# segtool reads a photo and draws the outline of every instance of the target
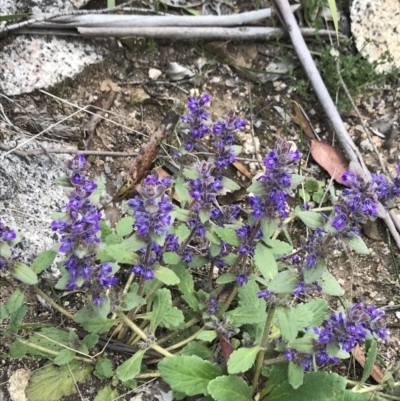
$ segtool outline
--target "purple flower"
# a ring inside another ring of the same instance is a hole
[[[160,179],[157,172],[154,170],[151,175],[147,176],[143,183],[142,187],[138,189],[140,196],[136,196],[127,203],[133,210],[133,216],[135,219],[135,226],[137,229],[139,235],[146,237],[154,233],[161,236],[166,233],[172,221],[170,213],[173,209],[173,206],[168,196],[164,195],[166,190],[172,183],[172,180],[168,178]]]
[[[269,297],[273,293],[267,290],[263,290],[258,292],[257,293],[257,297],[260,298],[264,298],[266,301]]]
[[[246,275],[242,274],[240,274],[239,276],[238,274],[236,281],[239,286],[243,286],[244,284],[248,282],[248,279]]]
[[[283,217],[287,217],[288,213],[286,209],[286,200],[288,196],[292,194],[292,179],[294,171],[294,165],[299,159],[301,155],[297,150],[291,150],[291,144],[279,138],[276,142],[275,149],[270,151],[264,160],[266,171],[258,180],[263,185],[263,189],[258,191],[255,196],[250,198],[250,203],[253,210],[252,214],[256,219],[264,216],[268,218]]]

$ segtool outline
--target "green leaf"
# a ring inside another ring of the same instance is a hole
[[[176,307],[172,307],[171,309],[166,312],[161,321],[159,325],[168,329],[175,329],[184,328],[184,323],[185,319],[182,311]]]
[[[303,353],[309,353],[309,354],[314,352],[314,346],[315,342],[313,333],[309,331],[303,337],[294,339],[290,344],[291,348]]]
[[[17,340],[11,344],[9,351],[9,355],[13,358],[23,358],[27,353],[27,347],[19,341]]]
[[[16,312],[11,314],[10,317],[9,328],[12,328],[17,327],[21,325],[25,316],[27,312],[27,307],[26,305],[22,305]]]
[[[96,359],[96,363],[94,372],[93,373],[96,377],[100,379],[104,379],[112,377],[114,373],[113,367],[112,363],[110,359],[99,356]]]
[[[175,228],[175,235],[178,237],[180,245],[185,239],[186,239],[189,237],[191,230],[184,224],[180,224],[179,226]]]
[[[63,349],[63,350],[59,352],[59,354],[55,357],[53,361],[55,364],[60,366],[63,365],[67,364],[73,360],[75,356],[75,352],[74,352],[71,350],[67,349]]]
[[[13,314],[14,313],[23,305],[24,301],[24,292],[19,288],[17,288],[13,293],[9,299],[6,304],[7,310],[9,314]]]
[[[221,376],[216,378],[210,382],[207,388],[214,400],[219,401],[248,401],[252,400],[252,387],[249,387],[245,381],[241,377],[235,376]]]
[[[308,326],[317,326],[321,325],[324,319],[328,309],[328,302],[324,299],[313,299],[309,301],[304,305],[313,313],[313,319],[309,322]]]
[[[142,360],[145,350],[138,350],[135,354],[116,369],[116,373],[118,377],[121,381],[125,381],[133,379],[140,372]]]
[[[368,349],[364,367],[362,377],[359,383],[359,385],[363,384],[369,377],[371,375],[377,355],[377,342],[374,338],[373,340],[371,340],[369,349]]]
[[[190,211],[188,210],[183,209],[179,208],[175,208],[170,214],[172,218],[184,222],[188,221],[190,218]]]
[[[278,240],[269,240],[267,244],[271,249],[272,253],[275,255],[282,255],[291,253],[293,249],[292,245],[286,242]]]
[[[239,238],[236,232],[232,229],[225,228],[221,227],[217,227],[214,231],[222,241],[234,246],[239,246],[240,242]]]
[[[181,261],[182,257],[175,252],[165,252],[163,255],[163,260],[166,264],[171,265],[175,265],[179,263]]]
[[[181,203],[182,204],[191,200],[191,198],[185,180],[182,176],[178,176],[176,179],[175,187],[175,191]]]
[[[367,255],[370,253],[368,248],[362,238],[356,235],[352,235],[354,236],[350,239],[348,239],[344,238],[343,240],[347,245],[358,253],[360,254]]]
[[[202,209],[200,209],[198,213],[198,216],[201,223],[204,224],[210,220],[210,211]]]
[[[34,260],[31,267],[34,273],[38,274],[47,268],[50,267],[54,260],[57,255],[57,252],[53,250],[46,250],[42,252],[41,252]]]
[[[263,311],[265,311],[266,301],[263,299],[258,298],[257,293],[259,291],[259,287],[254,280],[250,280],[239,288],[238,293],[239,302],[239,306],[253,306],[259,308]]]
[[[224,187],[225,188],[232,191],[236,191],[240,189],[241,187],[237,183],[230,179],[226,177],[223,177],[222,182],[222,183]]]
[[[155,332],[156,328],[159,326],[163,319],[165,314],[171,309],[172,302],[171,297],[171,291],[165,288],[161,288],[163,289],[158,289],[155,293],[150,324],[151,332]]]
[[[262,348],[258,346],[250,348],[241,348],[237,350],[233,351],[229,358],[227,366],[229,375],[230,374],[244,373],[252,367],[259,352]]]
[[[200,177],[199,172],[198,172],[192,167],[188,167],[183,170],[183,174],[186,178],[191,179],[196,179]]]
[[[266,318],[266,314],[265,310],[262,310],[256,307],[248,305],[250,306],[240,306],[233,310],[226,313],[227,319],[231,322],[233,326],[239,327],[245,324],[255,324],[264,322]]]
[[[344,293],[344,291],[333,275],[327,271],[325,271],[319,281],[320,286],[322,287],[322,291],[327,294],[329,295],[336,296],[342,296]]]
[[[180,354],[183,355],[189,355],[187,356],[195,355],[203,359],[207,359],[212,357],[213,354],[209,348],[208,348],[203,344],[196,341],[192,341],[182,349]]]
[[[115,400],[119,398],[119,394],[117,389],[114,389],[110,386],[112,385],[108,385],[99,390],[94,400],[95,401],[111,401]]]
[[[194,281],[192,276],[188,270],[186,264],[182,263],[178,264],[172,268],[173,272],[177,275],[180,281],[178,284],[178,288],[181,293],[184,294],[193,294],[194,292]]]
[[[122,243],[120,244],[107,245],[103,250],[109,258],[118,263],[125,264],[130,264],[130,265],[134,264],[138,262],[139,258],[136,254],[130,251],[123,249],[123,247]]]
[[[100,307],[96,306],[91,303],[88,304],[80,310],[74,315],[74,319],[76,322],[81,324],[83,328],[91,333],[100,334],[110,329],[113,325],[118,324],[118,320],[107,319],[107,316],[110,312],[110,303],[109,299],[105,299]]]
[[[217,334],[215,330],[202,330],[196,337],[196,339],[207,342],[210,342],[217,338]]]
[[[302,367],[298,365],[291,361],[289,362],[288,375],[289,382],[293,389],[298,389],[303,383],[304,375],[304,371]]]
[[[157,266],[154,270],[156,279],[167,285],[172,285],[179,284],[180,281],[178,276],[174,273],[174,271],[166,267],[162,266]]]
[[[207,387],[210,381],[222,375],[222,371],[216,365],[204,360],[199,357],[194,355],[190,356],[185,355],[173,356],[175,357],[164,358],[158,365],[158,369],[160,372],[162,379],[169,384],[172,390],[182,392],[189,396],[200,394],[208,395]]]
[[[339,42],[339,18],[336,5],[336,1],[334,0],[327,0],[332,17],[332,19],[335,29],[337,40],[338,44]]]
[[[119,309],[123,311],[127,311],[132,309],[140,305],[144,305],[146,304],[146,300],[138,295],[130,292],[123,295],[119,307]]]
[[[38,283],[38,279],[37,276],[33,270],[28,266],[20,262],[18,262],[14,264],[11,272],[14,277],[15,278],[22,282],[22,283],[30,285],[34,285]]]
[[[262,375],[268,378],[268,379],[264,388],[262,391],[263,394],[267,395],[275,388],[288,379],[288,363],[280,363],[277,364],[266,366],[262,369]]]
[[[226,273],[217,278],[216,283],[219,284],[223,284],[230,283],[236,281],[236,275],[232,273]]]
[[[248,194],[249,193],[252,193],[256,195],[263,195],[267,192],[266,191],[264,183],[255,180],[247,189]]]
[[[320,188],[319,181],[312,177],[308,178],[307,178],[305,182],[305,188],[307,192],[317,192],[319,189]]]
[[[0,244],[0,257],[5,258],[7,259],[11,257],[11,248],[7,243],[3,242],[1,243]]]
[[[4,305],[0,305],[0,323],[6,318],[9,316],[9,313],[7,309],[7,307],[4,303]]]
[[[111,229],[105,222],[106,221],[100,220],[99,223],[101,231],[101,233],[100,237],[103,243],[104,242],[105,242],[106,237],[111,234],[112,234],[113,231]]]
[[[99,338],[100,337],[96,334],[88,334],[83,338],[82,343],[89,349],[93,348],[97,343]]]
[[[278,269],[276,261],[272,251],[265,246],[260,242],[256,244],[255,250],[254,259],[256,266],[260,271],[263,276],[267,281],[271,281],[278,273]]]
[[[16,14],[0,15],[0,22],[5,21],[7,21],[21,18],[25,18],[29,17],[29,14],[25,13],[19,13],[21,14]]]
[[[277,223],[276,219],[272,219],[262,218],[261,221],[261,228],[263,235],[263,241],[268,242],[275,232],[277,227]]]
[[[296,272],[291,270],[287,270],[289,271],[284,271],[277,274],[272,281],[268,284],[268,290],[277,293],[289,293],[293,292],[298,281]]]
[[[195,255],[192,259],[192,261],[187,265],[192,268],[203,267],[208,264],[208,260],[204,257],[199,255]]]
[[[123,240],[120,245],[123,250],[129,252],[133,253],[145,247],[146,246],[146,242],[137,235],[135,234]]]
[[[286,308],[282,307],[277,307],[275,314],[277,318],[281,334],[284,340],[290,343],[296,338],[297,334],[297,330],[296,317],[294,313],[293,309]]]
[[[310,372],[304,375],[303,384],[295,390],[288,381],[286,381],[275,387],[268,396],[268,401],[286,401],[290,400],[303,401],[328,401],[341,401],[343,398],[337,395],[339,391],[344,391],[346,386],[346,379],[334,373],[321,371],[317,372]]]
[[[134,220],[132,217],[128,216],[120,219],[116,225],[115,228],[116,233],[121,237],[125,237],[133,232],[133,228]]]
[[[25,394],[30,401],[59,401],[62,397],[66,397],[77,393],[76,385],[88,379],[93,370],[93,366],[75,362],[73,362],[68,365],[64,365],[60,367],[56,367],[51,364],[34,372],[31,377],[28,387],[25,390]]]
[[[97,317],[84,322],[80,323],[84,329],[91,333],[101,334],[107,331],[112,327],[117,324],[118,324],[118,320],[104,319],[100,317]]]
[[[294,314],[296,319],[297,331],[304,331],[305,327],[309,327],[310,325],[310,321],[312,321],[313,317],[313,313],[307,306],[307,304],[299,304],[294,307]]]
[[[312,229],[313,229],[324,226],[325,222],[322,216],[318,213],[310,211],[303,211],[298,207],[296,207],[295,211],[295,215],[302,220],[303,223],[308,227]]]
[[[326,270],[326,265],[323,259],[319,258],[317,260],[317,265],[311,269],[307,268],[303,270],[303,275],[305,284],[310,284],[316,281],[318,281]]]

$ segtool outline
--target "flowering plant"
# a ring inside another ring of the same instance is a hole
[[[75,334],[67,337],[55,329],[42,328],[25,340],[18,338],[13,345],[12,356],[41,355],[62,366],[73,361],[94,365],[94,375],[100,379],[113,378],[113,386],[119,381],[128,387],[135,387],[137,381],[159,376],[170,385],[177,399],[202,394],[216,400],[274,400],[308,396],[311,386],[319,380],[326,384],[314,387],[311,399],[352,399],[344,379],[329,371],[330,366],[350,357],[351,351],[358,345],[366,343],[369,349],[363,377],[356,387],[356,392],[370,374],[376,354],[377,340],[387,338],[384,312],[372,305],[350,304],[343,299],[344,292],[329,270],[329,250],[348,247],[362,254],[369,252],[360,234],[361,225],[385,214],[386,209],[400,193],[400,179],[391,184],[382,176],[375,174],[369,182],[352,171],[345,172],[342,179],[346,186],[338,199],[330,198],[331,207],[311,208],[308,202],[291,209],[286,201],[295,197],[305,178],[298,174],[301,154],[294,144],[279,138],[264,159],[264,172],[248,188],[248,201],[243,205],[219,205],[218,196],[240,188],[237,184],[223,175],[224,168],[233,162],[242,149],[234,144],[236,131],[245,129],[246,122],[231,111],[225,118],[212,124],[207,108],[211,97],[204,95],[188,99],[188,114],[183,115],[179,133],[183,141],[178,156],[189,158],[197,142],[209,134],[214,138],[214,156],[183,167],[174,178],[161,178],[156,169],[147,176],[135,196],[126,203],[127,214],[112,229],[106,224],[96,205],[96,197],[101,189],[85,175],[91,165],[80,154],[66,163],[71,175],[59,181],[65,186],[68,199],[63,213],[55,216],[51,227],[60,236],[57,249],[46,251],[35,260],[26,278],[14,272],[14,277],[27,284],[36,285],[38,275],[52,263],[58,252],[63,256],[58,265],[62,275],[55,288],[69,291],[78,290],[85,291],[89,299],[84,307],[73,314],[58,306],[57,310],[81,325],[89,333],[82,339]],[[106,333],[131,346],[136,346],[135,354],[117,367],[108,358],[90,356],[89,349],[96,345],[100,334]],[[5,271],[11,259],[10,245],[17,235],[0,223],[0,270]],[[299,219],[305,226],[306,237],[296,242],[289,237],[289,226],[294,219]],[[18,309],[15,300],[3,308],[3,319]],[[330,311],[329,296],[338,298],[343,306],[336,311]],[[58,348],[42,342],[39,349],[38,335],[54,341],[57,336]],[[37,292],[53,305],[57,304],[36,287]],[[358,401],[367,399],[360,390]],[[319,193],[318,184],[313,196]]]

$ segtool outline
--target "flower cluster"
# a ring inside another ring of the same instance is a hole
[[[331,349],[338,348],[346,352],[351,352],[357,344],[362,342],[374,336],[381,338],[386,338],[387,334],[386,325],[384,318],[384,312],[373,306],[366,307],[362,304],[358,303],[350,307],[344,312],[335,313],[325,320],[321,328],[313,327],[313,331],[316,336],[314,347],[314,354],[306,354],[290,349],[284,352],[285,358],[296,363],[306,371],[310,370],[314,355],[317,364],[322,365],[329,363],[338,363],[338,358],[334,356],[329,356],[327,349],[328,345],[337,345]]]
[[[322,344],[336,343],[343,351],[349,352],[358,344],[374,334],[381,338],[386,338],[387,334],[383,311],[379,310],[373,306],[367,308],[358,302],[351,307],[347,308],[345,312],[340,312],[332,314],[329,319],[325,320],[322,328],[313,327],[314,333],[318,335],[317,343]]]
[[[0,271],[5,270],[8,266],[8,260],[12,252],[10,248],[8,243],[16,239],[17,235],[15,230],[6,227],[4,223],[0,219]]]
[[[293,165],[300,159],[301,155],[298,150],[292,150],[290,143],[278,138],[274,150],[271,150],[264,160],[264,164],[266,169],[265,173],[258,179],[261,188],[256,195],[248,198],[253,210],[252,215],[256,218],[266,217],[271,218],[278,217],[287,217],[288,213],[286,209],[286,199],[292,193],[293,185],[298,185],[293,183]]]
[[[393,183],[391,185],[388,181],[383,175],[379,174],[372,174],[372,179],[371,181],[372,185],[372,189],[374,190],[377,197],[380,202],[388,207],[392,207],[394,203],[396,197],[400,196],[400,164],[398,164],[397,169],[397,176],[393,179]]]
[[[348,186],[342,193],[343,197],[339,199],[335,207],[335,214],[330,224],[338,231],[345,233],[351,231],[358,231],[359,225],[366,223],[367,220],[373,220],[377,217],[384,217],[385,211],[379,200],[379,191],[383,191],[382,187],[378,190],[376,184],[378,179],[375,175],[375,181],[366,182],[363,178],[359,177],[353,172],[345,172],[342,176],[343,183]]]
[[[186,152],[191,152],[194,148],[196,140],[201,139],[210,132],[209,120],[209,113],[205,110],[204,106],[211,101],[208,94],[203,94],[200,98],[189,96],[188,99],[188,103],[189,113],[180,117],[184,123],[184,126],[180,133],[184,143],[183,148]]]
[[[51,226],[61,237],[59,251],[66,254],[64,265],[70,277],[66,285],[67,290],[71,290],[84,285],[89,288],[92,294],[92,299],[95,304],[100,305],[103,299],[101,292],[117,284],[117,280],[114,276],[111,265],[104,263],[99,266],[94,266],[94,256],[97,252],[100,241],[98,234],[100,230],[99,222],[101,215],[95,206],[91,203],[90,196],[97,187],[94,182],[86,178],[85,171],[91,166],[82,155],[77,154],[73,159],[66,162],[66,166],[71,170],[70,181],[72,188],[67,189],[69,200],[64,207],[65,215],[52,222]]]
[[[142,185],[138,190],[140,196],[137,195],[127,203],[133,210],[133,216],[135,219],[135,227],[137,228],[138,234],[147,238],[151,234],[164,235],[171,224],[171,219],[170,212],[174,209],[169,197],[165,193],[168,187],[172,184],[172,180],[168,177],[160,179],[158,173],[154,170],[151,175],[147,176]]]
[[[223,121],[221,120],[215,123],[212,130],[214,135],[217,137],[217,141],[215,143],[216,148],[217,148],[215,165],[219,168],[222,168],[234,162],[236,158],[236,154],[234,148],[230,145],[233,145],[234,141],[234,135],[236,131],[244,129],[246,125],[246,121],[240,118],[235,116],[235,112],[231,110]]]

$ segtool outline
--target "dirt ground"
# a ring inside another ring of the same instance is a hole
[[[81,107],[91,104],[102,95],[101,85],[107,78],[120,87],[108,117],[119,125],[106,121],[99,124],[93,148],[100,151],[136,152],[170,109],[182,114],[189,91],[194,88],[210,94],[212,101],[210,110],[214,120],[225,115],[232,108],[249,122],[244,135],[236,140],[238,144],[246,144],[247,153],[240,155],[247,160],[241,162],[254,175],[259,169],[257,158],[273,145],[275,136],[283,136],[299,144],[299,127],[290,119],[283,121],[285,110],[291,115],[295,80],[303,76],[292,47],[287,49],[295,72],[292,77],[284,76],[273,82],[255,83],[229,65],[217,62],[196,43],[128,39],[124,41],[109,41],[110,53],[103,62],[91,66],[72,79],[67,79],[49,90],[51,94]],[[394,307],[386,313],[390,336],[379,343],[379,353],[386,365],[393,367],[400,358],[400,323],[394,306],[400,304],[400,291],[384,224],[379,220],[375,240],[365,237],[366,242],[371,251],[370,256],[334,251],[329,260],[330,270],[345,290],[345,300],[375,305],[379,307]],[[66,116],[74,112],[75,108],[38,91],[12,99],[20,106],[1,100],[5,113],[12,122],[22,110],[30,110],[21,128],[26,134],[33,135],[42,129],[41,120],[35,116],[39,113],[43,116]],[[371,123],[384,115],[395,112],[400,102],[399,81],[392,81],[383,86],[366,90],[358,102],[362,115]],[[227,53],[243,66],[261,70],[281,57],[283,48],[273,43],[232,43],[227,44]],[[108,190],[112,196],[121,184],[133,159],[128,157],[90,156],[94,174],[106,173]],[[25,302],[29,308],[26,322],[50,322],[61,328],[69,328],[68,323],[57,313],[51,312],[38,302],[36,295],[27,291]],[[332,144],[337,142],[315,97],[311,95],[309,99],[302,99],[304,109],[322,140]],[[66,121],[74,135],[66,136],[52,132],[46,136],[66,145],[74,144],[83,150],[85,141],[81,128],[88,119],[87,114],[83,112]],[[12,372],[23,367],[31,371],[42,367],[42,362],[32,359],[1,359],[0,364],[0,385],[7,401],[7,382]],[[389,170],[393,172],[400,157],[397,141],[398,132],[394,132],[390,143],[377,137],[373,138]],[[175,62],[188,67],[197,74],[194,81],[172,82],[165,73],[169,62]],[[343,117],[349,132],[356,144],[360,145],[366,137],[354,112]],[[82,398],[91,400],[104,383],[95,378],[80,386]],[[329,181],[328,174],[309,157],[304,171],[320,180]],[[373,152],[359,146],[370,171],[380,172],[379,166]],[[349,361],[336,367],[350,379],[357,380],[359,369]],[[0,277],[0,303],[4,303],[14,289],[12,283]],[[127,354],[110,351],[107,356],[120,363],[127,358]],[[0,341],[0,353],[7,354],[10,339],[3,337]],[[250,180],[234,170],[235,179],[245,187]],[[156,81],[149,78],[149,69],[157,69],[162,73]],[[251,131],[252,124],[260,145],[255,153]],[[0,130],[0,141],[6,141],[12,137],[12,133]],[[108,217],[112,220],[117,218],[118,210],[108,210]],[[79,306],[79,300],[69,298],[71,308]],[[294,224],[292,237],[296,238],[300,226]],[[398,260],[399,250],[393,245],[394,258]],[[307,157],[309,145],[306,140],[303,152]],[[75,394],[62,400],[69,401],[78,399]],[[169,143],[176,146],[174,137]],[[128,400],[134,395],[127,395],[124,399]],[[166,148],[160,152],[165,155]]]

